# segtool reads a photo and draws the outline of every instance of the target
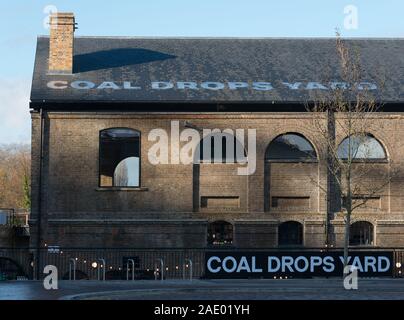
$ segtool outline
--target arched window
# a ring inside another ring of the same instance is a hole
[[[272,141],[267,148],[265,156],[266,160],[275,160],[298,161],[312,161],[317,159],[317,155],[311,143],[304,137],[298,134],[291,133],[287,133],[279,136]]]
[[[387,159],[386,153],[383,147],[380,142],[371,135],[367,134],[362,135],[353,135],[344,139],[341,143],[338,148],[338,157],[344,160],[348,159],[365,160],[383,160]],[[349,154],[349,150],[351,151]]]
[[[278,228],[278,246],[282,246],[303,245],[303,226],[301,223],[294,221],[288,221],[280,224]]]
[[[113,128],[111,129],[107,129],[100,132],[100,157],[99,162],[100,170],[100,187],[140,187],[140,132],[132,129],[124,128]]]
[[[276,211],[280,210],[295,211],[308,210],[312,209],[315,204],[315,194],[312,188],[312,181],[317,179],[318,171],[318,167],[317,154],[312,144],[302,135],[295,133],[287,133],[279,136],[270,142],[266,150],[265,157],[264,180],[264,187],[265,211]],[[296,186],[306,186],[297,190]]]
[[[203,138],[198,146],[199,150],[199,158],[201,162],[230,163],[245,161],[246,153],[244,147],[241,143],[234,135],[223,132],[218,133],[213,133]]]
[[[351,246],[360,245],[373,245],[374,241],[373,238],[373,234],[374,230],[373,226],[370,222],[364,221],[359,221],[354,223],[353,223],[350,228],[350,238],[349,242]]]
[[[207,238],[208,245],[231,245],[233,242],[233,226],[231,223],[224,221],[214,221],[216,222],[209,223],[208,228],[208,240]]]

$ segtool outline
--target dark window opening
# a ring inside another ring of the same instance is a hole
[[[296,134],[288,133],[277,137],[270,143],[267,149],[265,159],[268,160],[305,161],[312,161],[317,159],[317,155],[311,143],[307,139],[300,135]]]
[[[208,225],[208,245],[231,245],[233,242],[233,225],[230,223],[223,221],[215,221],[217,222],[213,222]]]
[[[364,221],[360,221],[356,222],[351,225],[350,234],[350,238],[349,242],[351,246],[360,245],[373,245],[373,226],[371,223]]]
[[[282,246],[303,245],[303,226],[301,223],[293,221],[289,221],[287,222],[281,223],[278,228],[278,246]]]
[[[134,130],[125,128],[115,128],[101,131],[100,136],[100,187],[140,187],[140,133]]]

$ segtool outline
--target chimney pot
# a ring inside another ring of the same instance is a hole
[[[50,14],[50,32],[49,55],[49,72],[59,74],[73,74],[73,63],[74,41],[74,32],[76,28],[75,18],[73,13],[59,13]]]

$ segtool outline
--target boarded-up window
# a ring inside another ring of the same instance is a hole
[[[371,197],[361,196],[353,196],[352,199],[352,205],[353,207],[357,207],[357,210],[366,211],[376,211],[381,210],[381,198],[378,196]],[[346,198],[344,197],[342,201],[343,208],[346,208]]]
[[[310,197],[272,197],[271,202],[271,206],[272,208],[276,208],[282,210],[304,209],[309,209],[310,207]]]
[[[225,208],[227,207],[238,208],[240,205],[239,197],[237,196],[202,196],[201,199],[201,208]]]

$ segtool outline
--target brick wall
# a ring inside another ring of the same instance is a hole
[[[272,247],[277,245],[277,227],[279,223],[292,220],[304,224],[304,246],[324,246],[325,236],[326,196],[320,187],[311,181],[316,180],[326,186],[326,167],[324,163],[324,152],[316,143],[318,138],[311,128],[310,114],[278,113],[242,114],[185,114],[85,113],[68,113],[49,113],[45,118],[42,212],[43,242],[52,245],[91,247],[103,246],[112,247],[202,247],[206,245],[206,228],[209,221],[223,220],[234,224],[234,245],[241,247]],[[200,128],[219,129],[253,128],[257,130],[257,171],[249,177],[234,174],[237,166],[233,164],[201,164],[197,169],[195,165],[152,165],[147,159],[148,150],[154,142],[148,141],[148,134],[152,129],[161,128],[170,133],[170,120],[179,120],[181,130],[185,119]],[[99,160],[99,131],[111,127],[128,127],[141,131],[141,188],[136,190],[107,190],[99,188],[98,166]],[[404,176],[396,175],[381,196],[381,212],[361,210],[353,214],[353,220],[365,220],[374,223],[376,246],[404,246],[403,238],[404,230],[403,190]],[[277,164],[270,168],[270,177],[264,160],[266,147],[276,136],[288,132],[297,132],[305,136],[318,150],[319,162],[294,166],[290,164]],[[404,117],[398,115],[380,114],[373,122],[381,130],[370,132],[383,143],[391,160],[386,166],[404,171],[404,163],[401,156],[404,152]],[[32,158],[32,196],[33,204],[31,222],[32,242],[35,238],[38,208],[39,136],[40,121],[38,113],[33,113]],[[279,197],[309,197],[309,208],[294,208],[290,210],[272,210],[266,205],[272,195]],[[340,216],[333,214],[332,232],[335,246],[342,245],[343,227]],[[237,198],[237,205],[225,206],[216,199],[215,205],[200,208],[201,197]],[[396,235],[391,237],[389,230]]]
[[[57,13],[50,16],[50,33],[49,72],[56,72],[72,74],[73,69],[73,48],[75,24],[75,19],[73,13]]]

